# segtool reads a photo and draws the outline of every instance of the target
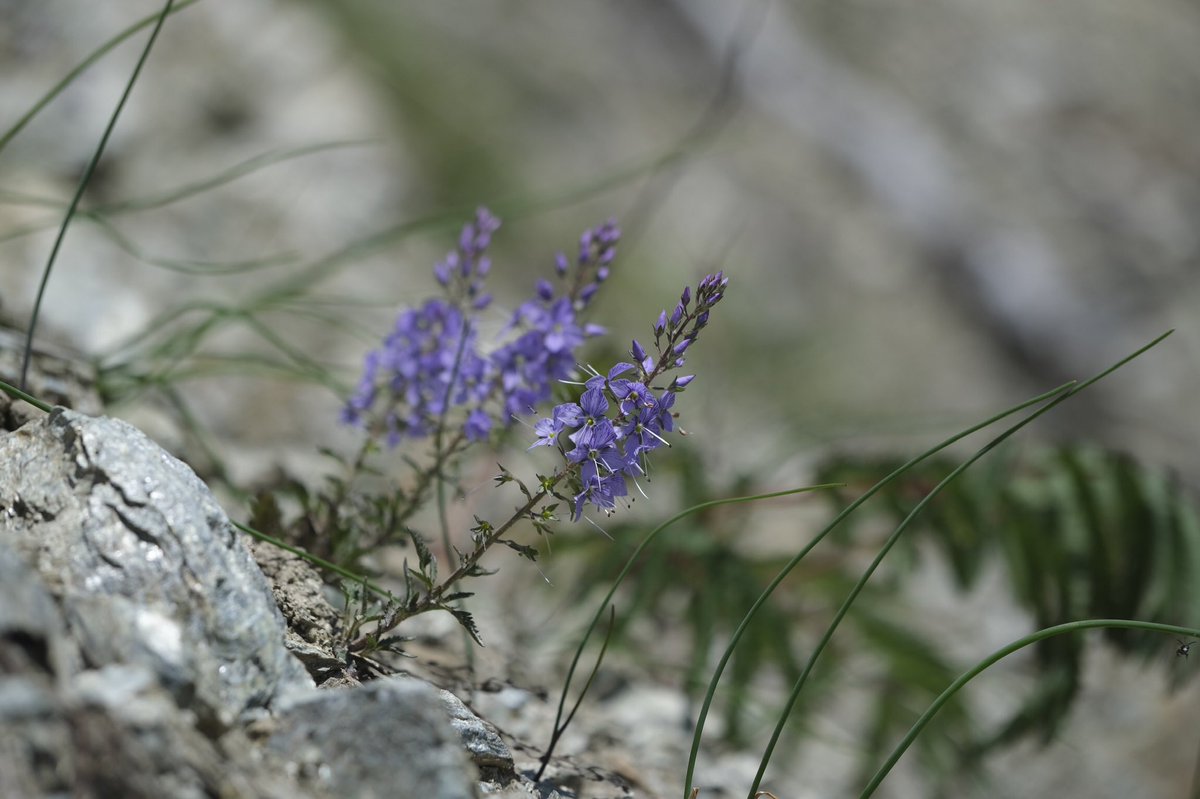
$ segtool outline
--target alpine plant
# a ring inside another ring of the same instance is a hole
[[[432,270],[442,294],[400,314],[381,347],[367,354],[358,387],[342,410],[343,421],[361,427],[393,448],[405,441],[447,434],[472,442],[486,440],[494,431],[550,402],[556,384],[576,382],[581,374],[586,377],[578,401],[559,404],[532,426],[537,438],[530,447],[555,447],[565,459],[553,476],[542,480],[542,495],[560,496],[559,485],[570,487],[573,520],[579,520],[588,505],[611,514],[618,499],[629,495],[629,484],[648,474],[648,456],[676,432],[675,398],[694,380],[694,374],[670,375],[685,366],[685,353],[708,323],[711,309],[721,300],[729,281],[721,272],[705,277],[693,291],[686,286],[672,312],[662,311],[653,326],[653,355],[634,338],[628,360],[616,364],[605,373],[579,368],[577,352],[587,340],[606,331],[580,319],[611,272],[621,234],[614,220],[583,232],[573,259],[559,251],[554,260],[554,275],[536,281],[533,295],[517,306],[493,343],[480,340],[480,316],[493,302],[485,286],[492,262],[486,251],[501,222],[484,207],[463,228],[457,245]]]

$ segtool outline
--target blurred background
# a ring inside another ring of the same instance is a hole
[[[1072,379],[1088,377],[1172,327],[1173,337],[1022,435],[1043,447],[1090,446],[1124,454],[1189,507],[1200,479],[1200,431],[1192,418],[1200,390],[1197,258],[1200,240],[1200,8],[1184,0],[1011,2],[828,0],[603,2],[204,2],[178,3],[122,115],[50,279],[39,335],[96,359],[114,412],[242,486],[282,465],[305,479],[321,475],[317,446],[352,448],[354,437],[335,417],[362,358],[400,307],[432,291],[431,267],[480,203],[505,220],[493,249],[498,307],[514,307],[583,229],[615,216],[626,236],[596,313],[615,335],[606,361],[705,274],[724,268],[732,287],[688,365],[699,377],[680,403],[700,473],[663,480],[671,498],[795,486],[826,473],[832,460],[906,457],[991,413]],[[11,127],[89,54],[162,6],[148,0],[0,0],[0,128],[13,134],[0,151],[0,315],[23,329],[57,225],[136,61],[149,26],[113,47],[20,128]],[[974,762],[971,779],[945,783],[913,764],[882,795],[1173,797],[1187,794],[1197,756],[1196,690],[1175,690],[1189,667],[1170,640],[1094,642],[1075,652],[1071,700],[1049,749],[1027,736]],[[1036,618],[1000,554],[983,560],[966,578],[944,548],[932,543],[901,560],[881,604],[901,596],[936,649],[960,668],[1029,630]],[[781,798],[849,792],[871,717],[853,698],[876,684],[868,623],[861,626],[862,651],[845,651],[851,697],[804,727],[808,754],[779,756]],[[728,544],[744,557],[772,558],[809,539],[827,508],[795,503],[760,518],[728,520]],[[993,721],[1032,687],[1033,658],[1001,681],[980,683],[974,716]],[[1174,594],[1199,568],[1166,587],[1143,575],[1138,601],[1157,590],[1170,623],[1196,625],[1200,604]],[[1115,520],[1110,561],[1119,565],[1153,549],[1154,526]],[[850,566],[863,567],[871,531],[842,542]],[[198,450],[181,418],[206,432]],[[1102,600],[1110,586],[1090,580],[1087,590]]]

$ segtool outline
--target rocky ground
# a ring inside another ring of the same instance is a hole
[[[973,3],[961,0],[878,3],[699,2],[554,6],[533,2],[416,4],[244,2],[191,4],[171,20],[122,118],[50,283],[39,342],[69,342],[77,352],[50,347],[31,387],[41,397],[129,420],[202,471],[245,488],[279,466],[316,481],[325,466],[317,447],[353,448],[350,434],[334,422],[343,393],[225,367],[222,356],[279,354],[250,329],[229,323],[185,355],[128,342],[164,312],[181,326],[196,318],[172,309],[204,301],[230,308],[325,264],[309,293],[262,316],[287,344],[331,369],[346,386],[396,310],[431,288],[429,269],[476,203],[493,203],[507,222],[497,242],[498,304],[512,303],[579,229],[615,213],[630,233],[602,308],[613,330],[641,330],[686,279],[723,265],[736,279],[719,330],[696,357],[713,389],[695,390],[688,418],[718,480],[744,468],[791,484],[823,446],[901,451],[1013,401],[1099,369],[1171,326],[1179,329],[1167,347],[1092,391],[1044,434],[1115,444],[1200,486],[1194,407],[1200,152],[1195,134],[1200,18],[1188,0]],[[1044,754],[1031,745],[998,760],[983,795],[1176,796],[1193,771],[1193,692],[1168,693],[1164,668],[1119,662],[1100,647],[1090,655],[1086,691],[1063,741]],[[58,222],[138,54],[145,28],[85,71],[0,151],[0,308],[24,325]],[[546,738],[566,648],[524,630],[535,615],[496,589],[488,645],[468,671],[454,626],[423,621],[420,659],[392,664],[451,689],[499,729],[521,771],[534,761]],[[616,774],[647,795],[675,795],[692,713],[672,681],[648,674],[643,662],[589,702],[560,746],[577,774]],[[0,2],[0,128],[6,128],[109,37],[162,7],[158,0]],[[999,645],[1029,626],[995,582],[987,595],[960,597],[934,564],[912,598],[957,647]],[[855,735],[835,709],[800,762],[781,764],[785,799],[841,792]],[[757,758],[709,751],[701,761],[706,786],[745,785]],[[128,369],[173,374],[177,396],[130,387]],[[77,390],[97,358],[117,408]],[[261,167],[174,201],[155,202],[249,163]],[[18,404],[4,406],[9,427],[41,416]],[[792,527],[785,523],[754,537],[777,547]],[[200,442],[180,424],[183,407],[208,435]],[[980,689],[999,705],[1011,693],[1006,683]],[[893,787],[896,796],[923,796],[918,782]],[[6,375],[19,334],[2,346]],[[675,159],[629,173],[669,152]],[[258,158],[294,153],[268,167]]]
[[[125,422],[58,409],[49,415],[13,404],[5,410],[11,422],[0,438],[0,609],[0,794],[25,797],[78,796],[419,796],[432,798],[486,795],[631,799],[672,793],[678,759],[687,744],[686,704],[677,690],[629,684],[579,715],[536,784],[557,700],[552,675],[537,672],[495,625],[489,647],[464,656],[459,629],[433,618],[405,626],[407,658],[347,659],[336,652],[343,614],[329,603],[330,588],[304,559],[239,534],[192,471]],[[60,353],[42,351],[35,360],[34,391],[73,376],[56,399],[95,407],[87,366]],[[705,796],[729,795],[742,771],[713,760],[703,772],[724,775],[705,783]]]

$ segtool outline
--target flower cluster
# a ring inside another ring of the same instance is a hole
[[[647,474],[647,453],[668,443],[664,435],[675,430],[674,398],[694,380],[694,375],[677,376],[664,388],[653,388],[654,380],[685,365],[684,353],[697,339],[700,331],[708,324],[710,309],[721,300],[729,280],[720,272],[705,277],[697,287],[694,306],[690,288],[685,288],[676,307],[669,317],[664,309],[653,328],[657,357],[649,355],[635,338],[630,353],[634,362],[619,362],[605,374],[596,373],[586,381],[580,401],[557,405],[550,416],[539,420],[533,428],[538,437],[530,449],[539,446],[558,446],[564,456],[574,489],[573,518],[578,521],[587,503],[611,514],[618,498],[629,495],[627,480]],[[560,440],[565,435],[570,448]]]
[[[563,293],[557,294],[549,281],[542,279],[537,282],[534,297],[520,305],[515,312],[507,330],[517,332],[517,337],[494,352],[491,359],[496,369],[506,417],[530,412],[551,397],[553,384],[570,376],[576,367],[575,352],[585,339],[606,332],[600,325],[580,324],[577,317],[588,305],[601,284],[607,279],[621,232],[611,220],[597,228],[585,231],[581,237],[578,257],[573,274],[566,255],[560,252],[556,257],[556,272],[559,278],[572,281]]]
[[[492,301],[483,284],[492,264],[486,252],[501,221],[481,207],[473,222],[464,226],[457,247],[435,266],[434,273],[446,296],[400,313],[382,348],[368,353],[359,386],[343,410],[342,420],[385,433],[389,446],[396,446],[404,437],[421,438],[445,427],[449,410],[463,408],[462,433],[471,441],[486,439],[497,422],[507,425],[516,414],[528,412],[551,398],[553,384],[570,376],[575,368],[575,352],[585,339],[604,332],[599,326],[581,323],[579,317],[609,273],[621,232],[612,221],[584,232],[574,268],[562,252],[555,258],[555,270],[563,289],[557,292],[548,280],[538,280],[534,296],[518,307],[499,338],[506,343],[486,352],[479,341],[477,317]]]

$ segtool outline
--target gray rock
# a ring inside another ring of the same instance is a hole
[[[69,749],[69,731],[58,713],[57,690],[63,673],[69,669],[61,615],[41,582],[17,553],[0,541],[0,797],[35,797],[65,791],[70,786],[59,756]]]
[[[288,770],[338,795],[366,798],[419,797],[423,799],[472,799],[478,796],[477,771],[465,752],[461,740],[450,728],[448,714],[438,691],[427,684],[411,678],[394,677],[376,680],[358,688],[321,691],[298,700],[279,714],[277,732],[268,740],[268,748],[287,763]]]
[[[337,635],[341,621],[339,612],[332,607],[326,598],[322,578],[308,562],[290,552],[249,537],[246,541],[250,552],[270,585],[273,597],[287,624],[286,648],[301,661],[318,684],[341,677],[345,663],[335,656]]]
[[[458,697],[446,690],[439,690],[438,695],[443,707],[450,718],[452,728],[457,732],[470,757],[482,774],[492,781],[505,782],[516,778],[512,754],[494,726],[473,713]]]
[[[201,723],[221,729],[263,710],[284,694],[313,687],[303,667],[283,646],[284,625],[266,582],[210,492],[193,472],[134,428],[118,420],[89,417],[58,408],[51,415],[0,438],[0,538],[23,554],[61,605],[68,628],[88,665],[139,664],[148,667],[181,705],[197,713]]]
[[[279,765],[256,756],[237,730],[213,739],[200,731],[194,714],[178,705],[174,696],[159,683],[159,675],[145,665],[112,665],[82,671],[63,617],[34,570],[12,549],[0,541],[0,796],[27,799],[70,796],[85,799],[116,796],[151,799],[166,797],[256,796],[277,799],[319,798],[323,794],[307,793],[289,779]]]
[[[309,791],[289,778],[281,764],[262,757],[239,730],[230,730],[216,737],[209,737],[191,712],[176,705],[175,697],[162,686],[156,673],[143,664],[106,666],[78,674],[64,698],[64,709],[71,733],[70,747],[65,754],[72,767],[71,779],[73,796],[202,799],[217,796],[298,799],[325,797],[319,790]]]
[[[175,797],[246,796],[299,799],[340,796],[470,799],[479,795],[481,773],[491,791],[518,784],[511,753],[495,731],[452,695],[414,678],[384,678],[353,689],[318,690],[284,644],[285,625],[268,584],[207,489],[190,470],[126,423],[59,410],[0,438],[0,797]],[[336,619],[321,598],[320,580],[297,564],[262,551],[294,626],[295,644],[328,646]]]

